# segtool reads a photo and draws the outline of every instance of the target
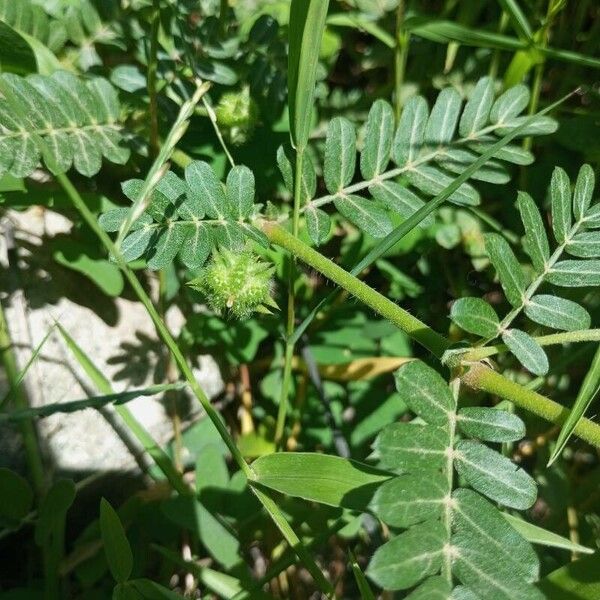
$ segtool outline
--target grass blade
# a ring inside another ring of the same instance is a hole
[[[355,557],[352,552],[349,552],[350,556],[350,563],[357,585],[361,598],[361,600],[375,600],[375,596],[372,591],[370,586],[366,578]]]
[[[599,346],[593,359],[590,369],[585,377],[574,404],[568,417],[561,429],[555,448],[548,462],[547,467],[551,466],[560,455],[572,434],[574,429],[583,417],[600,388],[600,346]]]
[[[523,38],[530,42],[533,42],[533,34],[528,21],[521,9],[516,0],[498,0],[504,11],[508,16],[516,32]]]
[[[290,123],[290,131],[293,144],[299,150],[303,149],[307,144],[312,113],[316,72],[320,47],[325,25],[329,0],[292,0],[290,11],[289,36],[288,77]]]

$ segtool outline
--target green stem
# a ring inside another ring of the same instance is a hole
[[[262,222],[262,228],[272,242],[289,251],[308,265],[321,273],[355,296],[366,305],[401,329],[437,357],[441,358],[450,345],[448,340],[351,274],[320,254],[286,231],[281,226],[268,222]],[[473,364],[461,378],[472,388],[498,395],[531,412],[553,423],[562,424],[566,419],[570,411],[559,404],[516,383],[480,364]],[[573,432],[581,438],[600,448],[600,426],[583,418]]]
[[[292,254],[330,279],[404,331],[438,358],[448,349],[449,343],[445,338],[436,332],[427,325],[363,282],[353,275],[305,244],[280,226],[269,222],[262,222],[263,229],[272,242],[286,249]]]
[[[591,341],[596,342],[600,341],[600,329],[590,329],[588,330],[581,330],[564,332],[534,337],[534,340],[541,346],[546,346],[573,343],[589,342]],[[506,344],[497,344],[499,345],[480,347],[471,349],[459,354],[463,362],[475,362],[503,352],[507,350]]]
[[[4,310],[0,302],[0,356],[10,388],[10,394],[17,409],[21,410],[29,408],[29,402],[26,394],[19,380],[19,371],[16,359],[12,347],[12,343]],[[19,424],[24,446],[26,459],[33,486],[38,497],[42,495],[45,489],[45,470],[43,464],[36,430],[32,420],[28,419]]]
[[[275,433],[275,442],[278,446],[282,440],[285,429],[285,423],[289,401],[289,392],[292,370],[292,362],[294,354],[294,347],[297,340],[293,337],[295,326],[295,296],[296,262],[295,255],[292,251],[289,258],[288,291],[288,300],[286,330],[286,340],[284,365]],[[292,227],[292,236],[297,237],[299,232],[299,228],[302,188],[302,175],[304,152],[304,148],[297,147],[294,176],[294,193]]]
[[[467,385],[475,389],[499,396],[512,402],[516,405],[554,424],[561,425],[565,422],[571,411],[565,407],[543,396],[512,381],[481,364],[474,364],[462,377],[462,381]],[[600,449],[600,426],[585,418],[581,418],[573,431],[576,435],[594,446]]]
[[[157,80],[157,69],[158,37],[160,21],[160,9],[159,0],[153,0],[153,10],[151,20],[150,45],[147,69],[147,86],[149,98],[149,107],[150,127],[149,144],[152,158],[156,158],[160,150],[159,142],[158,125],[157,88],[156,84]]]
[[[405,4],[404,0],[399,0],[396,15],[396,31],[394,57],[394,74],[395,78],[394,85],[394,104],[396,123],[398,125],[402,109],[402,88],[404,81],[410,36],[410,33],[404,31]]]

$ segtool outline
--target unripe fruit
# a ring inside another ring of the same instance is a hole
[[[278,308],[271,296],[272,285],[271,276],[275,268],[258,259],[251,251],[234,252],[224,249],[214,251],[211,261],[204,269],[198,278],[188,283],[189,286],[203,293],[206,297],[211,308],[216,312],[221,314],[228,313],[240,319],[248,318],[254,311],[269,313],[268,306]]]
[[[258,119],[258,109],[256,104],[250,95],[249,88],[245,87],[241,92],[230,92],[223,94],[215,110],[218,124],[224,129],[224,133],[233,144],[240,145],[246,143],[252,135]]]

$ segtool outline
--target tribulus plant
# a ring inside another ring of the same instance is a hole
[[[600,513],[598,499],[600,428],[590,407],[600,387],[600,205],[595,187],[600,147],[597,77],[600,15],[593,2],[346,0],[342,1],[0,0],[0,223],[5,241],[0,270],[0,426],[3,443],[0,458],[0,600],[221,598],[226,599],[599,600]]]

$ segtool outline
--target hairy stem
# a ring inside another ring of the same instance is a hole
[[[449,348],[450,342],[425,324],[369,286],[308,246],[278,225],[263,221],[262,228],[272,242],[291,252],[298,258],[348,291],[376,312],[397,326],[438,358]],[[470,367],[462,377],[463,381],[473,388],[500,396],[552,423],[562,424],[571,412],[559,404],[516,383],[480,364],[475,364]],[[600,426],[582,418],[574,431],[579,437],[600,448]]]
[[[275,441],[278,446],[281,442],[284,434],[289,398],[289,390],[291,382],[292,364],[294,353],[295,341],[293,337],[295,326],[295,298],[296,264],[295,254],[291,253],[289,258],[288,289],[288,299],[286,329],[286,337],[284,366],[280,393],[275,435]],[[304,148],[298,147],[296,154],[294,181],[294,193],[292,227],[292,235],[297,238],[299,231],[300,210],[302,190],[302,172],[304,153]]]

